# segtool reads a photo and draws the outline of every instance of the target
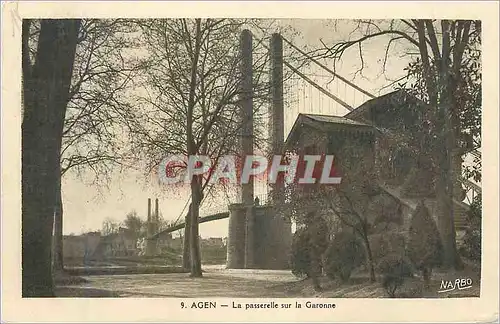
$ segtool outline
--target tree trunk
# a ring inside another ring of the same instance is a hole
[[[28,54],[22,52],[23,58],[24,114],[22,128],[22,297],[54,297],[54,290],[52,274],[52,238],[54,218],[54,204],[56,200],[56,185],[60,168],[60,156],[63,127],[75,53],[80,20],[63,19],[65,20],[42,20],[35,63],[33,67],[25,65],[30,61],[24,59]]]
[[[454,155],[456,144],[455,133],[456,129],[453,124],[454,120],[451,106],[453,101],[450,76],[451,70],[449,59],[449,22],[442,20],[443,36],[443,41],[442,58],[440,68],[440,99],[438,105],[438,124],[442,130],[441,137],[442,141],[439,141],[437,153],[439,173],[436,185],[437,210],[439,230],[443,246],[443,268],[458,268],[460,263],[457,252],[453,202],[454,194],[453,190],[455,185],[454,162]]]
[[[202,277],[201,262],[201,257],[199,241],[199,209],[202,197],[201,196],[201,185],[199,181],[197,176],[191,183],[192,197],[191,222],[190,240],[191,260],[191,277]]]
[[[367,259],[370,272],[370,280],[372,283],[376,281],[375,271],[374,266],[373,256],[370,244],[368,238],[368,234],[365,232],[363,235],[363,241],[364,241],[367,253]]]
[[[54,237],[53,241],[54,245],[53,256],[53,267],[55,271],[64,271],[63,252],[63,212],[61,184],[62,176],[59,174],[58,180],[56,184],[57,185],[56,192],[56,196],[54,216]]]
[[[183,249],[183,267],[186,271],[190,271],[191,267],[191,254],[190,256],[191,251],[190,247],[191,227],[191,216],[192,204],[190,204],[189,207],[187,216],[185,218],[185,228],[184,232]]]
[[[424,267],[422,270],[422,272],[424,283],[425,288],[429,288],[430,286],[430,281],[432,274],[432,269],[430,268]]]
[[[320,283],[321,269],[321,256],[316,255],[316,253],[312,253],[311,255],[310,276],[312,280],[314,290],[320,292],[318,291],[322,291],[322,288]],[[314,249],[314,246],[310,248]]]
[[[194,176],[190,179],[192,199],[190,214],[191,221],[190,228],[191,229],[189,238],[190,240],[191,262],[191,277],[202,277],[201,266],[201,258],[199,242],[199,227],[198,225],[199,209],[202,197],[201,183],[202,178],[198,176]],[[202,32],[201,31],[201,19],[195,19],[196,24],[195,45],[192,60],[189,97],[188,102],[186,130],[187,140],[187,150],[189,158],[198,154],[198,148],[195,141],[196,137],[193,130],[195,100],[197,81],[197,76],[198,62],[200,53]]]

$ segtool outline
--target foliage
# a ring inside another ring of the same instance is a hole
[[[481,236],[482,230],[482,202],[481,193],[474,198],[474,199],[470,206],[470,210],[468,211],[467,218],[468,223],[469,227],[467,229],[464,237],[464,241],[463,252],[465,256],[475,261],[480,261],[481,257],[482,235]]]
[[[403,285],[405,278],[413,276],[413,269],[410,261],[408,260],[400,254],[389,254],[382,259],[377,266],[377,271],[384,276],[383,277],[382,285],[385,290],[390,297],[395,297],[395,293],[397,289]]]
[[[353,234],[347,231],[343,231],[336,234],[330,244],[326,252],[325,270],[327,275],[332,279],[336,278],[337,276],[345,283],[350,277],[353,270],[365,262],[366,258],[365,253],[365,249],[362,242]]]
[[[192,119],[192,130],[197,153],[209,156],[214,164],[221,155],[236,153],[238,132],[242,126],[238,112],[241,96],[241,75],[239,68],[241,60],[239,38],[245,22],[237,19],[201,19],[200,30],[196,30],[195,19],[154,19],[141,21],[141,37],[144,47],[149,51],[144,61],[146,68],[142,77],[143,93],[137,99],[139,104],[146,112],[143,116],[144,121],[135,143],[137,148],[149,163],[147,172],[152,171],[167,154],[188,155],[186,127],[188,119]],[[258,54],[262,49],[260,43],[254,41],[254,118],[256,128],[263,116],[262,105],[268,89],[262,79],[264,71],[267,71],[267,56]],[[196,84],[191,84],[191,73],[194,62],[196,74]],[[197,36],[201,36],[198,52],[193,52]],[[188,96],[191,90],[194,100],[191,108]],[[255,141],[263,140],[256,135]]]
[[[333,185],[318,184],[304,185],[295,182],[287,185],[285,189],[286,202],[280,208],[280,214],[290,217],[300,224],[307,224],[309,214],[314,213],[321,215],[329,226],[331,234],[344,229],[351,229],[361,238],[366,249],[371,280],[375,281],[375,275],[371,252],[370,243],[368,237],[373,228],[374,216],[370,211],[372,201],[382,192],[376,183],[371,150],[374,138],[372,134],[362,134],[348,138],[328,134],[311,132],[306,135],[315,145],[308,154],[333,154],[335,158],[333,165],[336,174],[341,177],[341,183]],[[312,147],[305,147],[306,151]],[[297,177],[301,176],[298,170]]]
[[[104,236],[118,233],[120,227],[120,223],[119,223],[114,220],[110,218],[106,218],[103,222],[102,224],[101,233]]]
[[[311,263],[309,251],[309,241],[308,234],[304,228],[300,228],[296,230],[293,236],[291,252],[291,257],[290,261],[292,273],[297,276],[304,276],[310,277],[310,271]]]
[[[400,87],[413,98],[422,101],[421,111],[412,110],[424,117],[413,123],[418,132],[399,132],[395,135],[409,138],[413,151],[420,152],[415,155],[416,164],[429,173],[429,183],[435,190],[439,222],[439,230],[443,238],[443,265],[457,269],[462,266],[457,252],[453,222],[449,219],[453,213],[453,199],[461,196],[459,181],[462,173],[459,167],[463,155],[480,146],[481,82],[480,46],[481,40],[481,21],[465,20],[396,19],[383,21],[369,20],[357,20],[357,25],[347,39],[331,45],[324,44],[326,57],[332,58],[335,63],[350,51],[357,50],[361,60],[361,72],[364,67],[364,56],[363,45],[373,39],[387,38],[384,61],[382,65],[384,73],[387,59],[394,50],[393,44],[407,46],[408,54],[414,57],[408,69],[411,78],[402,78],[407,80]],[[476,155],[476,164],[472,169],[466,170],[466,176],[480,179],[480,155]]]
[[[136,237],[138,237],[142,236],[143,232],[144,232],[145,222],[138,216],[136,211],[134,210],[127,214],[125,220],[123,221],[123,225],[128,229],[133,232]]]
[[[329,231],[328,226],[323,217],[315,213],[308,213],[307,218],[306,225],[299,228],[294,234],[292,245],[291,263],[292,273],[298,276],[303,275],[314,278],[321,273],[323,255],[329,244]]]
[[[439,233],[436,225],[433,219],[424,203],[420,202],[417,207],[412,216],[409,232],[408,246],[407,249],[408,256],[417,269],[423,271],[424,279],[427,280],[433,268],[440,265],[442,261],[442,245]]]
[[[133,38],[136,29],[132,21],[124,19],[83,19],[79,37],[64,129],[61,158],[61,170],[63,174],[69,171],[81,176],[86,175],[81,179],[93,179],[93,183],[104,180],[109,181],[116,168],[124,165],[131,158],[129,140],[137,127],[138,112],[133,105],[129,94],[134,85],[133,80],[142,68],[134,52],[136,45]]]
[[[58,183],[62,182],[60,177],[69,173],[80,177],[81,181],[90,182],[93,186],[97,183],[108,184],[117,167],[124,165],[130,157],[128,137],[133,131],[137,115],[130,103],[128,93],[131,89],[132,79],[141,68],[131,53],[133,43],[130,36],[134,31],[133,25],[129,20],[119,19],[83,19],[78,32],[76,51],[68,97],[65,101],[65,112],[60,154],[60,175]],[[61,186],[59,185],[55,207],[57,211],[55,215],[54,253],[53,255],[55,267],[62,269],[62,230],[63,214],[61,194]],[[40,20],[28,20],[29,41],[25,44],[33,60],[37,48],[40,32]]]
[[[138,154],[147,164],[145,172],[152,175],[167,155],[190,156],[200,155],[207,156],[212,164],[209,172],[190,180],[191,197],[190,214],[187,220],[187,238],[194,242],[184,245],[186,249],[190,246],[193,269],[197,268],[195,276],[201,276],[201,269],[198,242],[198,221],[199,207],[205,196],[205,187],[215,185],[209,181],[220,157],[224,155],[237,155],[241,153],[239,144],[242,133],[246,133],[250,128],[262,129],[265,113],[264,107],[269,101],[269,84],[268,80],[269,58],[268,51],[260,40],[252,40],[252,75],[242,74],[242,64],[241,45],[242,31],[251,25],[252,20],[239,19],[148,19],[140,21],[140,40],[147,54],[144,60],[146,68],[141,79],[141,89],[137,96],[137,102],[144,111],[141,126],[134,141],[134,148]],[[240,106],[244,99],[253,100],[253,119],[248,121]],[[255,146],[261,148],[265,139],[263,130],[252,134]],[[182,175],[186,170],[186,164],[182,164],[175,170]],[[242,83],[252,86],[252,93],[248,93]],[[187,252],[182,254],[187,258]]]
[[[388,255],[393,254],[404,254],[406,238],[404,234],[400,232],[398,226],[394,224],[389,224],[379,230],[381,231],[370,235],[369,239],[373,255],[374,262],[376,263]]]
[[[328,246],[329,240],[329,228],[326,222],[322,216],[318,213],[310,212],[306,217],[305,230],[308,236],[308,243],[310,247],[311,254],[320,257],[324,253]]]
[[[383,230],[387,227],[391,225],[403,225],[404,219],[402,213],[402,208],[401,204],[398,200],[386,193],[380,193],[382,194],[373,197],[369,203],[367,213],[371,214],[371,218],[373,219],[373,229],[375,232],[379,232]]]

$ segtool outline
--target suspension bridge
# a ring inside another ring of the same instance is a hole
[[[283,98],[284,120],[283,135],[285,139],[291,129],[294,122],[300,114],[313,114],[344,117],[368,101],[377,99],[382,93],[374,94],[335,72],[335,70],[326,63],[314,58],[287,39],[281,36],[283,43],[283,52],[293,52],[301,57],[307,63],[298,65],[287,61],[287,57],[283,57],[283,75],[287,76],[283,83]],[[208,207],[206,203],[207,194],[201,204],[199,223],[204,223],[224,219],[229,217],[230,212],[227,204]],[[481,188],[479,184],[463,176],[461,182],[466,192],[465,197],[460,203],[469,206],[475,196],[481,193]],[[153,236],[154,239],[163,234],[180,230],[185,227],[185,218],[191,200],[190,196],[186,202],[184,208],[175,221],[167,228]],[[267,195],[268,188],[266,184],[256,184],[254,188],[255,195],[258,199],[261,206],[265,206],[269,203]],[[467,153],[473,157],[480,158],[480,152],[476,149]]]

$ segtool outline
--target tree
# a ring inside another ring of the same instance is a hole
[[[54,208],[57,192],[57,180],[60,173],[59,165],[63,128],[75,54],[77,38],[80,26],[80,20],[65,19],[63,20],[42,20],[34,64],[29,55],[29,40],[30,20],[23,20],[22,49],[23,100],[22,149],[22,190],[23,254],[22,258],[23,274],[22,290],[24,297],[54,297],[51,260],[52,256],[52,235],[54,220]]]
[[[134,210],[133,210],[126,215],[126,219],[124,220],[123,225],[132,232],[133,232],[136,237],[136,238],[140,237],[143,232],[145,224],[145,222],[138,216],[136,211]]]
[[[467,214],[468,227],[465,234],[464,239],[464,247],[463,245],[464,254],[469,258],[475,261],[479,261],[480,265],[481,257],[482,219],[482,194],[475,196],[470,206],[470,208]]]
[[[299,276],[305,275],[307,278],[311,278],[311,263],[309,249],[309,239],[308,234],[304,228],[298,228],[293,236],[291,252],[291,260],[290,260],[292,272],[294,275]]]
[[[101,233],[104,237],[105,236],[118,233],[120,226],[120,224],[114,220],[110,218],[107,218],[103,221],[102,226]]]
[[[317,290],[321,290],[319,278],[322,272],[323,266],[322,262],[323,256],[329,244],[329,229],[327,224],[323,218],[319,213],[311,212],[305,217],[305,226],[304,230],[306,234],[307,241],[305,242],[309,260],[310,261],[308,274],[312,279],[314,288]]]
[[[73,78],[65,123],[63,142],[63,150],[61,156],[61,169],[63,175],[70,171],[78,175],[89,175],[89,171],[94,175],[91,185],[104,180],[109,180],[113,168],[123,166],[131,157],[128,151],[130,137],[136,127],[138,114],[131,101],[132,97],[129,93],[133,88],[134,84],[133,80],[141,70],[142,66],[135,51],[137,46],[133,34],[137,31],[133,21],[122,19],[83,19],[82,28],[77,48]]]
[[[352,271],[359,266],[366,260],[364,247],[358,236],[349,231],[344,230],[336,234],[335,235],[328,248],[326,254],[326,264],[325,266],[327,275],[333,280],[337,275],[343,282],[347,282],[351,276]]]
[[[316,183],[309,185],[301,185],[296,182],[287,186],[285,190],[287,197],[287,203],[279,207],[283,216],[291,215],[300,224],[308,223],[307,216],[311,210],[323,215],[330,223],[331,235],[349,228],[362,240],[366,250],[365,256],[370,272],[370,280],[375,281],[374,261],[369,239],[374,221],[377,215],[370,213],[371,202],[381,192],[375,180],[376,176],[371,149],[373,142],[371,135],[354,137],[335,136],[330,134],[320,134],[315,137],[309,139],[315,143],[326,143],[323,152],[336,155],[333,163],[334,173],[341,178],[341,183],[333,185]],[[316,170],[321,170],[315,177],[319,179],[325,159],[316,165]],[[298,170],[295,178],[301,177],[303,171]]]
[[[154,19],[140,22],[142,29],[141,37],[149,54],[145,60],[147,65],[147,73],[144,78],[144,94],[138,100],[147,112],[142,123],[144,127],[137,138],[137,149],[148,162],[148,172],[152,172],[167,155],[193,156],[200,155],[208,156],[212,163],[212,170],[203,176],[197,175],[190,178],[191,203],[186,221],[185,242],[189,244],[191,260],[190,268],[192,276],[201,277],[201,261],[198,238],[198,222],[200,205],[206,195],[206,188],[211,186],[210,179],[219,157],[230,154],[238,154],[239,133],[242,127],[241,99],[244,94],[241,87],[242,76],[240,70],[241,59],[239,37],[245,25],[245,20],[225,19]],[[255,55],[253,62],[253,79],[254,127],[258,128],[263,115],[262,106],[266,103],[269,87],[265,79],[268,60],[268,55]],[[260,42],[253,42],[254,54],[260,47]],[[259,144],[259,133],[255,132],[254,143]],[[179,166],[180,172],[185,174],[186,164]]]
[[[127,93],[131,88],[133,78],[141,68],[136,59],[130,52],[134,45],[131,35],[134,31],[132,22],[122,19],[84,19],[77,47],[73,77],[64,128],[63,143],[61,154],[61,177],[70,172],[84,179],[92,175],[92,185],[110,182],[112,174],[124,166],[130,167],[127,163],[131,158],[128,145],[129,137],[135,127],[136,113]],[[56,251],[55,266],[62,269],[62,203],[61,190],[59,190],[58,203],[60,212],[55,214]]]
[[[454,189],[456,194],[458,180],[461,176],[461,160],[465,147],[463,133],[477,134],[480,92],[475,90],[475,95],[468,95],[467,85],[474,84],[476,89],[480,89],[479,60],[473,58],[480,56],[480,41],[481,25],[479,21],[463,20],[396,20],[384,21],[358,20],[353,32],[353,38],[330,45],[324,44],[326,49],[325,56],[337,61],[351,49],[357,48],[361,61],[361,72],[364,66],[363,44],[375,38],[386,37],[387,43],[383,65],[384,72],[393,44],[405,44],[409,50],[417,50],[416,56],[421,67],[421,73],[417,81],[422,98],[427,105],[430,131],[434,136],[431,154],[437,176],[435,187],[437,203],[438,225],[444,248],[444,266],[457,268],[461,265],[456,248],[455,231],[453,217],[453,207]],[[467,72],[471,67],[475,72],[472,80],[468,80]],[[463,127],[472,122],[474,126],[467,130]],[[469,140],[465,142],[473,143]]]
[[[71,85],[67,102],[60,161],[61,165],[60,176],[57,182],[56,210],[54,224],[54,252],[53,257],[54,269],[63,270],[62,243],[63,229],[62,177],[70,172],[84,179],[93,178],[92,184],[109,181],[112,172],[116,171],[116,167],[122,167],[130,157],[127,151],[127,131],[132,131],[136,119],[134,110],[125,91],[129,90],[133,76],[140,68],[135,57],[130,53],[133,43],[131,36],[135,26],[129,21],[121,19],[83,19],[77,40],[77,45]],[[29,32],[26,45],[32,59],[36,53],[36,48],[40,31],[40,20],[33,20],[28,28]]]
[[[413,269],[410,262],[403,256],[399,254],[388,254],[381,260],[377,267],[379,272],[383,275],[382,286],[386,291],[389,296],[393,298],[396,297],[396,290],[403,285],[405,278],[413,276]]]
[[[438,230],[434,221],[427,208],[422,201],[417,206],[417,207],[412,216],[409,232],[409,237],[407,254],[409,258],[415,266],[417,270],[421,270],[426,284],[429,283],[433,268],[442,264],[443,252],[443,248]]]

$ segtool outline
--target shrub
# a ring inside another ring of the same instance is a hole
[[[428,282],[433,268],[441,264],[443,249],[439,234],[437,227],[426,206],[420,201],[412,217],[409,230],[408,251],[408,256],[418,270],[421,270],[425,281]]]
[[[291,259],[290,261],[291,265],[292,273],[297,276],[304,276],[310,277],[311,273],[310,274],[311,260],[309,250],[309,241],[308,234],[305,228],[299,228],[294,234],[292,244]]]
[[[353,234],[344,230],[343,232],[337,233],[331,242],[326,252],[326,260],[325,271],[329,278],[334,279],[338,276],[343,282],[347,281],[350,277],[353,270],[361,265],[365,260],[365,249],[363,243]]]
[[[395,297],[395,293],[397,289],[403,285],[405,278],[413,276],[413,269],[409,260],[398,254],[389,254],[383,258],[380,262],[377,267],[378,272],[383,275],[382,287],[385,289],[389,297]]]
[[[482,208],[481,195],[477,195],[474,199],[467,214],[468,227],[465,233],[464,240],[464,255],[469,258],[475,261],[481,261],[481,234]]]
[[[406,239],[404,234],[400,233],[398,228],[393,228],[389,225],[384,232],[371,235],[369,237],[370,246],[372,251],[373,258],[376,262],[381,260],[388,255],[393,254],[403,255],[405,251],[405,243]]]
[[[329,229],[328,225],[322,216],[318,213],[311,212],[306,216],[305,229],[308,232],[307,237],[309,238],[310,250],[309,249],[310,254],[314,255],[320,260],[328,246],[329,242]]]

